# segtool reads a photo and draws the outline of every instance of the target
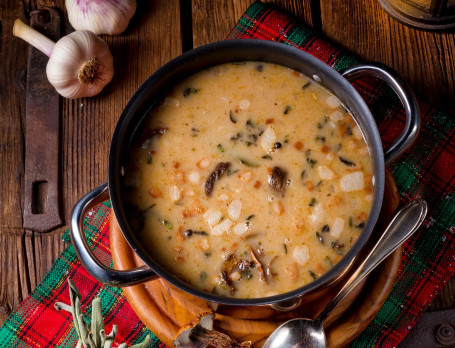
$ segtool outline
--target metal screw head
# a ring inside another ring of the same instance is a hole
[[[455,345],[455,328],[451,325],[447,323],[439,325],[436,329],[435,336],[437,342],[442,345],[445,346],[451,346]]]

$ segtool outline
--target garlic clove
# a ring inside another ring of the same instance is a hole
[[[104,41],[93,33],[86,30],[81,30],[72,33],[59,40],[55,45],[46,68],[47,77],[58,93],[67,98],[89,97],[97,94],[111,81],[114,72],[113,65],[113,57],[105,41]]]
[[[65,3],[67,10],[70,23],[77,30],[89,30],[97,34],[103,34],[116,35],[122,33],[127,27],[136,10],[137,5],[135,0],[124,0],[120,1],[116,0],[66,0]]]

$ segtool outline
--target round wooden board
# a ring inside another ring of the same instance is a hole
[[[170,346],[181,328],[200,316],[213,312],[210,303],[181,291],[162,279],[157,279],[143,284],[123,288],[125,295],[133,309],[142,321],[161,341]],[[329,347],[343,347],[352,341],[373,319],[385,301],[392,287],[400,265],[402,249],[400,248],[390,256],[361,284],[339,305],[325,325]],[[285,320],[298,317],[314,317],[340,288],[340,282],[330,287],[322,297],[314,298],[310,296],[304,300],[300,306],[291,312],[278,312],[267,306],[257,307],[246,307],[218,306],[215,311],[214,329],[227,334],[240,342],[251,341],[254,347],[260,347],[271,332]],[[129,246],[123,236],[113,213],[111,213],[110,238],[112,256],[115,268],[121,270],[131,269],[145,264]],[[386,171],[386,186],[382,211],[376,229],[364,251],[368,251],[389,222],[399,203],[399,195],[391,173]],[[355,269],[357,261],[350,270]],[[346,277],[352,273],[347,271]]]

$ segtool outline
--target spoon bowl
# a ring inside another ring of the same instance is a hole
[[[418,198],[403,208],[397,213],[375,245],[358,268],[351,276],[341,289],[314,320],[310,319],[293,319],[286,322],[279,326],[269,337],[264,344],[262,348],[297,348],[301,347],[310,348],[323,348],[327,346],[327,341],[323,326],[325,321],[336,307],[346,296],[356,286],[374,269],[399,246],[411,236],[421,225],[427,213],[428,208],[426,202]]]

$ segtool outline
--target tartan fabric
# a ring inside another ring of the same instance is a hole
[[[67,276],[71,278],[80,291],[82,297],[81,306],[88,324],[91,320],[91,302],[97,296],[101,297],[103,316],[106,326],[106,333],[110,332],[114,323],[119,327],[114,346],[124,342],[130,345],[143,341],[148,334],[152,339],[154,348],[165,347],[142,323],[136,315],[126,300],[121,289],[103,286],[88,274],[78,260],[71,243],[57,259],[43,280],[34,290],[30,296],[21,303],[18,309],[11,314],[0,329],[0,347],[75,347],[78,341],[71,314],[65,311],[57,311],[54,307],[54,302],[62,302],[70,304]],[[112,265],[109,247],[109,221],[110,203],[103,203],[90,212],[85,221],[85,233],[95,255],[106,265]],[[65,233],[63,238],[66,243],[70,243],[69,234]]]
[[[455,145],[453,141],[455,130],[455,120],[425,104],[420,102],[422,114],[422,129],[414,146],[391,166],[403,204],[417,197],[423,197],[429,204],[429,215],[420,231],[406,243],[398,276],[390,295],[374,320],[362,334],[352,343],[352,347],[395,347],[404,338],[434,297],[455,271]],[[132,310],[119,289],[102,286],[89,275],[77,260],[71,244],[61,255],[43,281],[9,318],[0,329],[0,347],[74,347],[77,341],[70,315],[63,311],[58,313],[52,305],[57,301],[69,303],[69,294],[66,280],[69,275],[82,293],[84,311],[90,321],[90,304],[95,295],[101,296],[107,332],[115,323],[120,327],[116,343],[125,342],[131,344],[142,341],[146,334],[152,336],[154,347],[164,347],[153,334],[144,327]],[[297,47],[315,56],[335,69],[340,70],[358,62],[357,58],[337,48],[311,31],[293,18],[266,4],[255,2],[244,14],[226,39],[254,38],[277,41]],[[404,125],[404,115],[398,99],[384,83],[366,79],[354,84],[365,99],[376,118],[385,147],[395,139]],[[93,210],[85,223],[85,231],[96,255],[106,264],[110,264],[108,229],[109,204],[105,203]],[[66,233],[63,238],[69,244],[69,237]]]

